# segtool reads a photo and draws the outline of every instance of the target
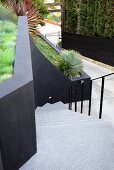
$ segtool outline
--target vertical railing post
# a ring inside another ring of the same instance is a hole
[[[84,81],[82,79],[81,84],[81,113],[83,113],[83,97],[84,85]]]
[[[77,110],[77,86],[75,84],[75,113]]]
[[[69,103],[69,111],[70,109],[70,105],[71,95],[70,92],[71,94],[71,89],[70,88],[72,87],[69,87],[68,97]]]
[[[101,90],[100,103],[99,117],[100,120],[102,116],[102,112],[103,102],[104,88],[104,85],[105,77],[102,77],[102,81]]]
[[[88,114],[90,117],[91,111],[91,104],[92,92],[92,80],[90,80],[90,90],[89,103],[89,107]]]
[[[72,110],[72,86],[70,86],[69,91],[69,110]]]
[[[71,85],[71,99],[70,106],[70,110],[72,110],[72,92],[73,90]]]

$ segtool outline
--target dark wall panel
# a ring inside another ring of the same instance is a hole
[[[101,38],[93,37],[84,36],[70,33],[62,32],[62,47],[66,49],[72,49],[78,51],[83,55],[87,57],[98,61],[109,65],[114,66],[114,40]]]
[[[77,80],[72,81],[63,74],[51,64],[39,50],[31,40],[31,50],[33,69],[34,88],[35,94],[35,106],[41,106],[48,102],[50,103],[54,103],[60,101],[61,101],[64,103],[68,103],[69,101],[69,89],[70,85],[76,84],[79,86],[80,86],[80,82],[82,79],[86,81],[88,80],[89,81],[90,79],[90,77],[84,73],[81,77],[76,79]],[[89,82],[86,90],[85,90],[84,94],[84,98],[87,99],[89,98]],[[81,98],[81,89],[82,88],[78,89],[77,100],[80,100]]]
[[[36,137],[35,116],[35,112],[34,93],[33,78],[32,69],[31,56],[29,36],[27,17],[23,16],[24,17],[19,17],[18,28],[18,35],[16,45],[16,52],[14,72],[14,76],[11,78],[0,84],[0,148],[3,165],[4,170],[17,170],[33,156],[36,152]]]
[[[20,88],[8,95],[0,99],[0,131],[1,149],[2,157],[4,168],[6,170],[16,170],[24,163],[36,152],[36,141],[35,128],[34,103],[33,86],[33,82],[31,82]]]
[[[3,166],[2,162],[1,151],[0,152],[0,170],[3,170]]]
[[[62,101],[62,99],[66,96],[67,99],[68,95],[68,89],[70,82],[70,80],[66,77],[50,63],[43,55],[38,49],[32,41],[31,42],[31,51],[32,55],[33,73],[34,84],[35,98],[35,104],[37,108],[37,106],[41,106],[44,104],[48,102],[53,103],[58,101]],[[50,99],[48,98],[51,97]]]

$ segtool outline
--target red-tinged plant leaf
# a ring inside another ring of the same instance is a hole
[[[25,5],[27,10],[28,11],[33,8],[31,0],[24,0]]]
[[[16,1],[10,0],[6,0],[5,2],[5,6],[8,8],[10,8],[12,12],[16,14],[18,16],[28,16],[28,21],[29,31],[32,36],[35,36],[39,34],[38,30],[37,29],[38,24],[42,22],[41,18],[40,17],[38,9],[35,9],[32,4],[32,1],[30,0],[23,0],[22,2],[16,3]]]

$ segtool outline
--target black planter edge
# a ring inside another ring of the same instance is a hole
[[[90,79],[90,76],[86,73],[83,71],[80,77],[73,78],[69,78],[67,77],[60,71],[49,61],[55,68],[56,69],[61,73],[72,82],[79,81],[83,80]],[[59,50],[55,45],[52,45],[54,44],[50,42],[45,36],[41,34],[41,36],[43,39],[44,40],[58,53],[60,54],[61,52],[60,48]],[[43,54],[42,55],[47,59]],[[40,50],[40,52],[41,52],[41,51]]]
[[[40,36],[53,48],[57,53],[61,53],[61,50],[50,41],[43,35],[41,34]]]
[[[51,104],[56,102],[61,101],[64,103],[68,103],[69,102],[68,95],[68,90],[71,85],[74,85],[78,83],[80,87],[81,83],[79,83],[83,80],[84,82],[88,80],[90,80],[90,76],[83,72],[81,76],[76,78],[72,80],[66,76],[51,63],[42,53],[34,43],[31,38],[31,50],[33,69],[34,84],[35,96],[35,107],[40,106],[40,107],[47,103],[51,103]],[[89,96],[86,92],[87,96],[85,99],[89,99]],[[48,98],[51,96],[51,99]],[[39,89],[38,87],[40,87],[40,91]],[[44,66],[45,64],[45,68]],[[39,82],[39,86],[38,84]]]

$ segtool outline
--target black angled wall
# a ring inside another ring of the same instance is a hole
[[[19,17],[18,26],[18,34],[16,46],[16,54],[15,61],[14,76],[3,83],[0,84],[0,148],[3,166],[3,170],[17,170],[33,156],[36,152],[36,138],[35,115],[34,92],[33,80],[31,60],[31,56],[29,36],[28,27],[27,17]]]
[[[84,99],[87,100],[89,99],[89,88],[90,78],[87,74],[83,73],[83,74],[81,77],[77,78],[73,81],[72,81],[68,78],[62,73],[53,65],[45,57],[35,45],[33,41],[31,39],[31,53],[32,57],[33,73],[34,84],[35,98],[35,106],[42,106],[48,102],[50,103],[54,103],[60,101],[61,101],[64,103],[68,103],[69,101],[69,86],[78,84],[76,85],[79,87],[77,91],[78,92],[77,97],[77,101],[80,101],[81,99],[81,88],[80,84],[81,80],[83,80],[85,81],[84,90]]]

